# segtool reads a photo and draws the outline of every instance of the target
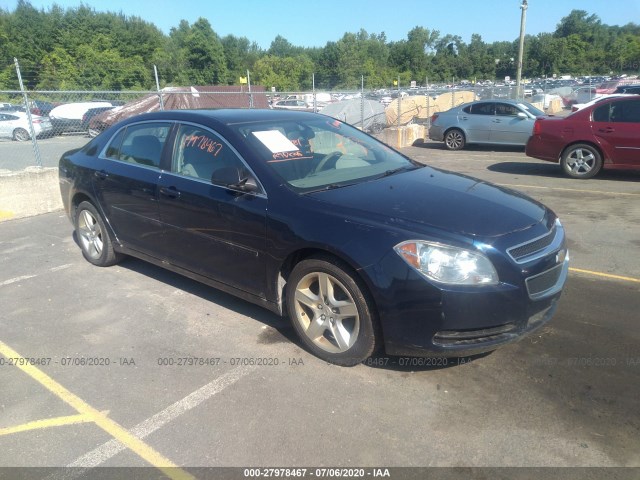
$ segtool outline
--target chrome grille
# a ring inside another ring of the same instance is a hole
[[[526,281],[527,291],[531,299],[540,298],[552,290],[557,286],[561,279],[563,272],[564,263],[560,263],[554,267],[537,275],[527,278]]]
[[[507,251],[511,258],[518,263],[521,263],[537,253],[544,252],[546,248],[552,244],[557,234],[557,230],[554,226],[550,232],[531,241],[509,248]]]

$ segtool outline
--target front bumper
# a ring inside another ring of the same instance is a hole
[[[502,345],[517,341],[544,325],[553,317],[568,274],[569,258],[566,248],[563,229],[559,226],[554,240],[547,245],[544,254],[526,253],[521,259],[504,258],[500,269],[501,283],[495,286],[465,287],[446,287],[435,285],[407,265],[396,254],[387,256],[381,264],[365,270],[378,289],[375,293],[384,339],[385,351],[391,355],[462,357],[491,351]]]
[[[456,328],[448,329],[446,318],[446,313],[442,312],[443,322],[439,325],[439,329],[435,331],[423,322],[414,322],[413,327],[407,329],[408,336],[393,335],[385,339],[385,350],[387,354],[413,356],[460,357],[475,355],[491,351],[501,346],[518,341],[544,325],[553,317],[557,308],[560,292],[552,297],[535,305],[531,305],[524,317],[518,318],[512,316],[501,320],[497,317],[493,317],[495,321],[510,320],[505,323],[499,323],[492,326],[480,326],[486,322],[481,313],[469,318],[469,324],[478,323],[477,328]],[[405,322],[405,328],[410,326]]]

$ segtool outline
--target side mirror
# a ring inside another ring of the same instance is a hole
[[[524,119],[530,118],[523,112],[518,112],[517,117],[517,118]]]
[[[223,167],[225,168],[218,169],[213,172],[211,180],[212,184],[239,190],[245,192],[254,192],[259,190],[256,180],[249,174],[242,175],[240,169],[236,167]]]

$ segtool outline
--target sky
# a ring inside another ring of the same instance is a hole
[[[139,17],[154,24],[166,34],[183,19],[193,24],[200,16],[206,18],[220,37],[230,34],[257,42],[262,49],[267,49],[278,34],[295,46],[308,47],[324,47],[328,41],[338,41],[345,32],[357,32],[361,29],[378,34],[384,32],[388,41],[405,40],[408,32],[416,26],[439,31],[441,35],[449,34],[458,35],[468,44],[472,33],[479,33],[485,42],[512,41],[519,37],[521,0],[401,0],[396,2],[388,0],[245,0],[239,1],[215,0],[82,0],[97,11],[109,11]],[[640,23],[640,0],[528,0],[526,33],[535,35],[544,32],[553,32],[560,20],[574,9],[581,9],[598,16],[603,23],[610,25],[624,25],[630,22]],[[55,3],[63,7],[78,7],[81,0],[29,0],[34,7],[47,9]],[[0,8],[11,11],[15,9],[18,0],[0,0]]]

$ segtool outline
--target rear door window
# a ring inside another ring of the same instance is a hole
[[[610,122],[610,114],[609,110],[610,108],[610,104],[606,104],[601,106],[600,106],[593,110],[592,118],[594,122]]]
[[[159,169],[162,155],[162,151],[170,130],[172,124],[165,122],[151,122],[146,123],[130,125],[116,134],[109,144],[106,150],[106,157],[112,159]]]
[[[495,109],[495,104],[492,102],[482,103],[474,104],[468,107],[470,111],[464,110],[468,113],[479,115],[494,115]]]

